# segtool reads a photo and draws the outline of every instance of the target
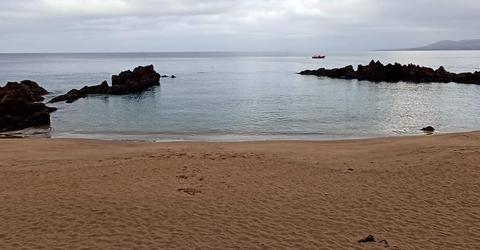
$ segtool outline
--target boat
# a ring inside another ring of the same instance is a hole
[[[313,58],[311,59],[324,59],[327,57],[323,55],[315,55],[311,57]]]

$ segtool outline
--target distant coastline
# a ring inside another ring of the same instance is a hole
[[[377,51],[452,51],[456,50],[461,51],[476,50],[480,50],[480,39],[472,39],[470,40],[457,40],[459,41],[447,40],[439,41],[431,44],[419,47],[410,48],[392,49],[383,49]]]

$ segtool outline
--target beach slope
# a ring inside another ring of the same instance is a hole
[[[86,140],[8,139],[0,141],[0,249],[180,249],[227,249],[383,249],[387,246],[391,249],[480,249],[480,132],[445,135],[327,142],[163,143],[119,142]],[[371,234],[377,242],[361,243],[357,241]]]

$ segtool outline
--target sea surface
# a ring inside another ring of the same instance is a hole
[[[372,59],[387,63],[413,63],[436,68],[442,65],[449,71],[460,72],[480,70],[480,52],[466,51],[431,52],[386,52],[326,53],[326,60],[312,60],[310,54],[290,53],[123,53],[101,54],[0,54],[0,83],[30,79],[36,81],[52,93],[48,98],[85,85],[95,85],[104,80],[110,81],[111,75],[141,65],[153,64],[160,74],[177,75],[176,79],[162,78],[160,86],[140,94],[124,96],[94,96],[69,104],[55,104],[60,109],[52,115],[52,124],[47,135],[56,138],[86,138],[159,141],[194,140],[219,141],[266,140],[326,140],[422,134],[420,128],[431,125],[441,133],[480,130],[480,85],[448,84],[376,83],[365,81],[328,79],[295,74],[302,70],[323,67],[342,67],[348,65],[367,64]]]

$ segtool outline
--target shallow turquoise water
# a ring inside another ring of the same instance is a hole
[[[109,97],[99,96],[80,100],[73,104],[58,104],[59,111],[52,114],[52,137],[158,140],[253,140],[276,139],[337,139],[420,134],[419,129],[430,124],[441,132],[480,130],[480,85],[442,84],[378,83],[327,79],[294,74],[304,69],[315,69],[321,67],[335,67],[368,63],[372,59],[388,62],[414,63],[432,67],[445,66],[447,70],[458,72],[480,70],[480,52],[458,51],[443,52],[393,52],[327,53],[327,60],[311,60],[310,56],[291,53],[160,53],[114,54],[0,54],[0,82],[33,79],[56,95],[73,88],[96,84],[116,73],[140,65],[154,64],[157,71],[162,74],[176,74],[177,79],[162,79],[161,86],[139,95]]]

